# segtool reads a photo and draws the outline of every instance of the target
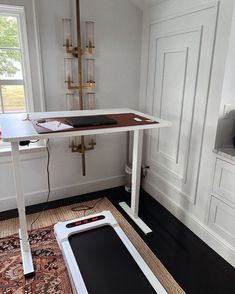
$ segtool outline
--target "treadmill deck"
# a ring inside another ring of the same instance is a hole
[[[74,293],[83,294],[139,294],[151,294],[155,293],[162,294],[168,294],[122,230],[115,219],[109,211],[103,211],[102,213],[96,214],[91,216],[65,222],[61,222],[55,225],[55,232],[58,243],[62,251],[68,270]]]

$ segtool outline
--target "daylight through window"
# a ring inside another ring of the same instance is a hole
[[[0,113],[4,113],[27,112],[27,103],[25,87],[26,83],[24,71],[24,55],[22,42],[21,38],[22,34],[21,29],[20,20],[18,15],[4,12],[0,10]]]

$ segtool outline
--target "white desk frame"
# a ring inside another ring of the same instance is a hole
[[[19,142],[29,140],[48,139],[68,137],[73,137],[109,133],[125,132],[130,131],[134,131],[132,177],[131,208],[124,202],[120,203],[120,205],[131,218],[141,229],[146,234],[150,233],[151,229],[138,217],[139,203],[140,180],[141,174],[142,153],[143,141],[143,130],[166,127],[171,126],[171,123],[140,112],[135,111],[131,109],[107,109],[105,110],[73,111],[59,112],[30,113],[30,119],[41,119],[45,118],[77,116],[98,115],[128,113],[133,113],[144,117],[147,119],[158,121],[160,124],[138,125],[121,127],[99,128],[91,130],[87,130],[66,132],[62,132],[43,134],[38,134],[30,121],[25,121],[26,114],[7,114],[1,115],[0,122],[2,133],[2,141],[11,143],[12,160],[15,183],[16,195],[20,227],[19,231],[24,274],[26,276],[33,274],[34,270],[30,246],[28,241],[28,237],[26,217],[24,192],[22,183],[20,157]]]

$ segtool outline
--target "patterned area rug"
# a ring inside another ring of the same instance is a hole
[[[20,253],[20,242],[18,236],[16,235],[6,238],[0,239],[0,293],[3,294],[37,294],[46,294],[44,293],[53,294],[68,294],[72,292],[66,268],[61,253],[54,236],[53,227],[47,227],[49,228],[34,230],[30,238],[30,241],[36,273],[34,277],[26,280],[23,275],[22,264]]]

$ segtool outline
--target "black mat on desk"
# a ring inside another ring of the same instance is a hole
[[[95,115],[91,116],[87,116],[73,117],[64,118],[65,122],[69,123],[69,124],[75,128],[77,128],[87,126],[95,126],[104,125],[117,124],[117,121],[107,116],[101,115]]]

